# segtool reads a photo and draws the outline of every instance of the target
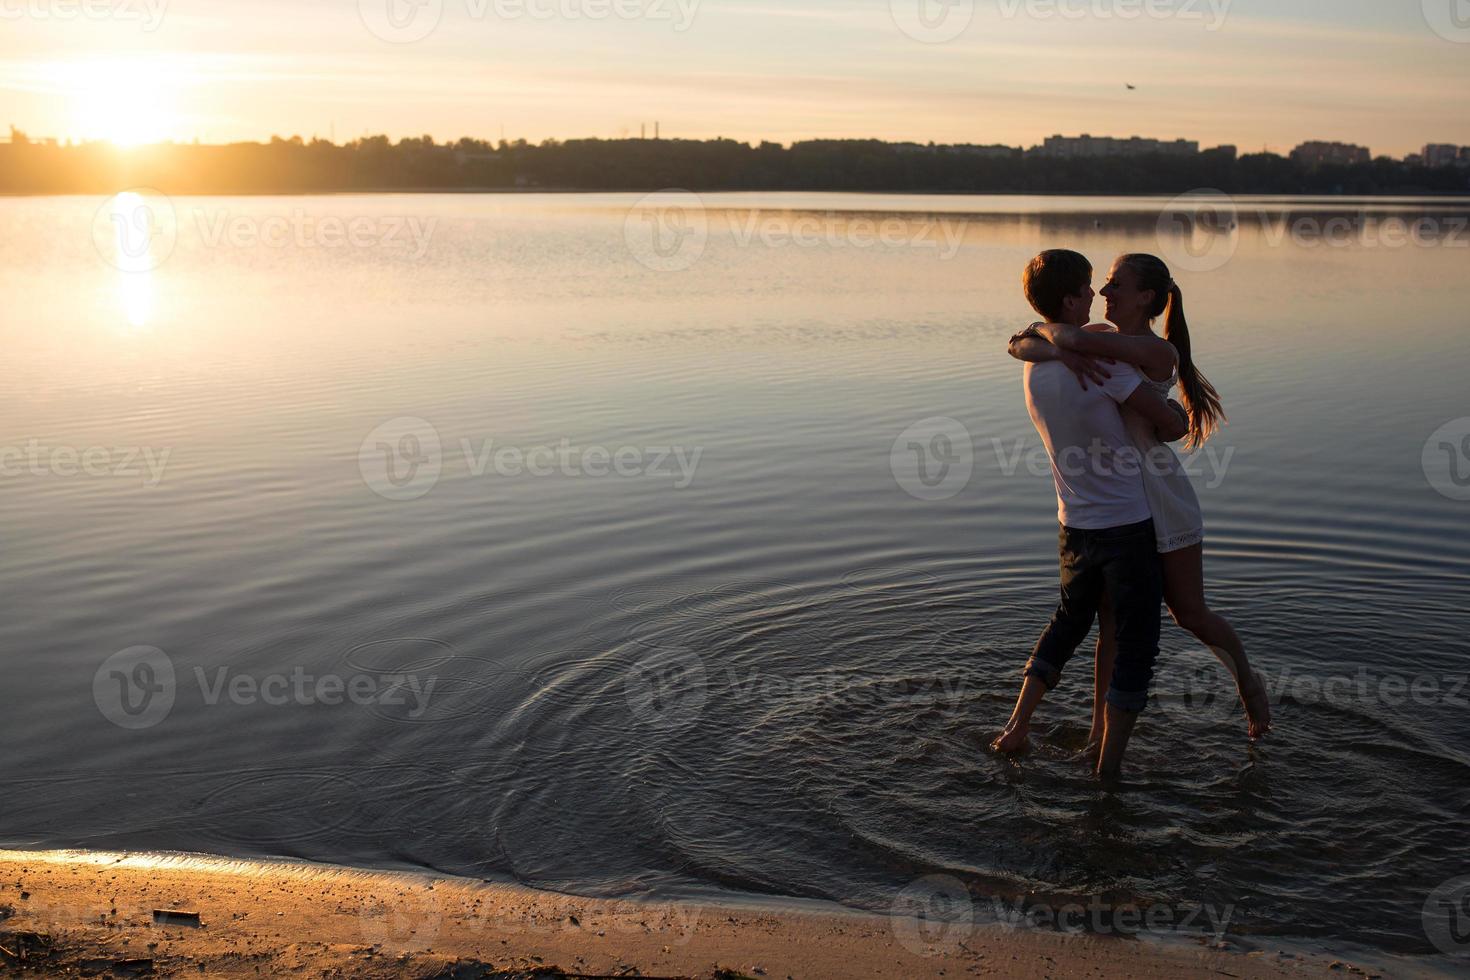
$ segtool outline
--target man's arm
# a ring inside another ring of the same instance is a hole
[[[1177,404],[1167,400],[1145,385],[1139,385],[1122,404],[1136,412],[1154,426],[1158,437],[1163,442],[1173,442],[1186,436],[1189,429],[1187,416]]]
[[[1013,358],[1023,361],[1037,363],[1053,360],[1060,360],[1076,375],[1082,388],[1086,390],[1089,379],[1100,386],[1111,376],[1095,358],[1060,349],[1041,337],[1038,329],[1039,324],[1032,325],[1012,336],[1008,345],[1008,352]]]
[[[1036,363],[1059,359],[1060,349],[1040,337],[1037,323],[1032,325],[1014,334],[1008,342],[1008,352],[1014,359]]]

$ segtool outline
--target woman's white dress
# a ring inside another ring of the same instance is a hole
[[[1129,435],[1140,454],[1144,486],[1155,529],[1157,548],[1160,553],[1175,551],[1201,543],[1203,539],[1203,520],[1201,507],[1183,463],[1172,447],[1158,440],[1153,426],[1135,412],[1124,408],[1123,413]],[[1143,382],[1166,400],[1177,383],[1177,370],[1166,382],[1156,382],[1144,375]]]

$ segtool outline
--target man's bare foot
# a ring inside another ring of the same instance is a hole
[[[1238,689],[1248,717],[1248,737],[1253,740],[1264,737],[1271,729],[1271,712],[1268,692],[1264,680],[1258,671],[1251,670],[1249,678],[1243,680]]]
[[[1007,754],[1013,754],[1026,749],[1029,745],[1029,725],[1012,725],[1007,727],[991,744],[993,750]]]

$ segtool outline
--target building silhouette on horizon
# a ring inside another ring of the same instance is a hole
[[[1127,138],[1095,137],[1088,133],[1077,137],[1057,135],[1046,138],[1043,143],[1030,151],[1031,155],[1042,157],[1063,158],[1135,157],[1153,155],[1182,156],[1199,155],[1200,149],[1198,141],[1179,139],[1172,141],[1163,141],[1135,136]],[[1221,147],[1232,151],[1234,147]]]
[[[1453,144],[1426,144],[1420,154],[1424,166],[1432,168],[1440,168],[1454,166],[1470,166],[1470,146],[1464,147]]]
[[[1342,166],[1371,163],[1371,154],[1369,148],[1353,144],[1324,141],[1310,141],[1301,144],[1291,151],[1290,158],[1298,164],[1311,169],[1326,165]]]

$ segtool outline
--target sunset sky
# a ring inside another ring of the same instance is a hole
[[[974,0],[929,0],[941,29],[965,26],[954,40],[926,44],[901,29],[919,0],[886,0],[417,0],[264,0],[0,0],[0,95],[7,122],[37,137],[232,141],[294,135],[351,138],[367,134],[547,138],[637,136],[642,122],[662,121],[663,136],[790,140],[824,136],[1033,145],[1051,133],[1180,137],[1282,151],[1307,138],[1365,142],[1376,153],[1401,155],[1428,142],[1470,143],[1470,0]],[[1150,2],[1167,16],[1123,18]],[[589,16],[596,4],[636,16]],[[387,15],[389,3],[400,4],[397,36]]]

